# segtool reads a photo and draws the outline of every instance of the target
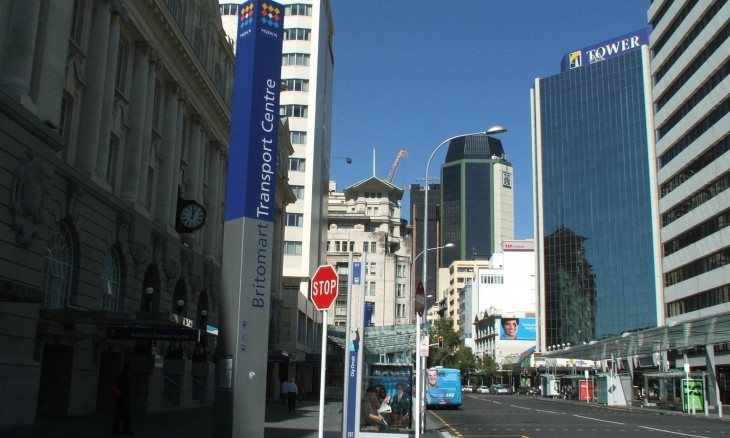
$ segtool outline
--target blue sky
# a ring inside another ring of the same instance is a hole
[[[412,184],[423,184],[426,163],[434,148],[449,137],[483,130],[497,124],[509,129],[499,137],[512,164],[515,207],[515,239],[534,238],[533,218],[530,91],[536,77],[548,77],[559,73],[561,59],[566,53],[646,27],[647,0],[486,0],[436,1],[432,0],[366,1],[333,0],[332,5],[335,24],[334,51],[335,57],[331,156],[352,157],[352,165],[340,159],[332,159],[330,179],[336,181],[338,191],[373,175],[373,150],[375,154],[375,174],[386,178],[400,149],[407,150],[408,156],[401,161],[392,183],[407,188]],[[444,145],[435,156],[429,169],[429,177],[438,176],[447,150]],[[410,222],[408,192],[403,200],[403,217]]]

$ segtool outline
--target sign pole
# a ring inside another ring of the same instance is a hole
[[[324,424],[325,387],[326,356],[327,327],[328,321],[328,312],[325,308],[322,313],[323,320],[322,343],[321,357],[320,388],[320,398],[319,421],[319,438],[323,438]]]

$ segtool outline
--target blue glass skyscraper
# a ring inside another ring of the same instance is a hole
[[[541,346],[583,343],[657,325],[662,320],[661,273],[658,252],[658,207],[656,197],[656,171],[653,163],[654,145],[651,110],[651,86],[647,40],[647,29],[565,55],[562,73],[543,79],[537,79],[532,91],[536,237],[538,264]]]

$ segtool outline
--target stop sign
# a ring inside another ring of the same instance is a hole
[[[338,276],[334,269],[331,265],[319,266],[312,279],[311,290],[311,299],[317,309],[321,311],[329,309],[336,298],[338,294]]]

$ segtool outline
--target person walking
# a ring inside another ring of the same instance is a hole
[[[282,379],[280,386],[280,398],[283,406],[287,404],[288,390],[288,382],[286,379]]]
[[[112,434],[119,434],[132,435],[131,426],[131,368],[129,364],[125,364],[121,373],[116,380],[114,386],[112,395],[116,403],[113,423]],[[120,423],[124,427],[120,433]]]
[[[287,387],[288,397],[288,408],[289,412],[294,412],[297,399],[298,388],[293,378],[291,378],[288,383]]]

